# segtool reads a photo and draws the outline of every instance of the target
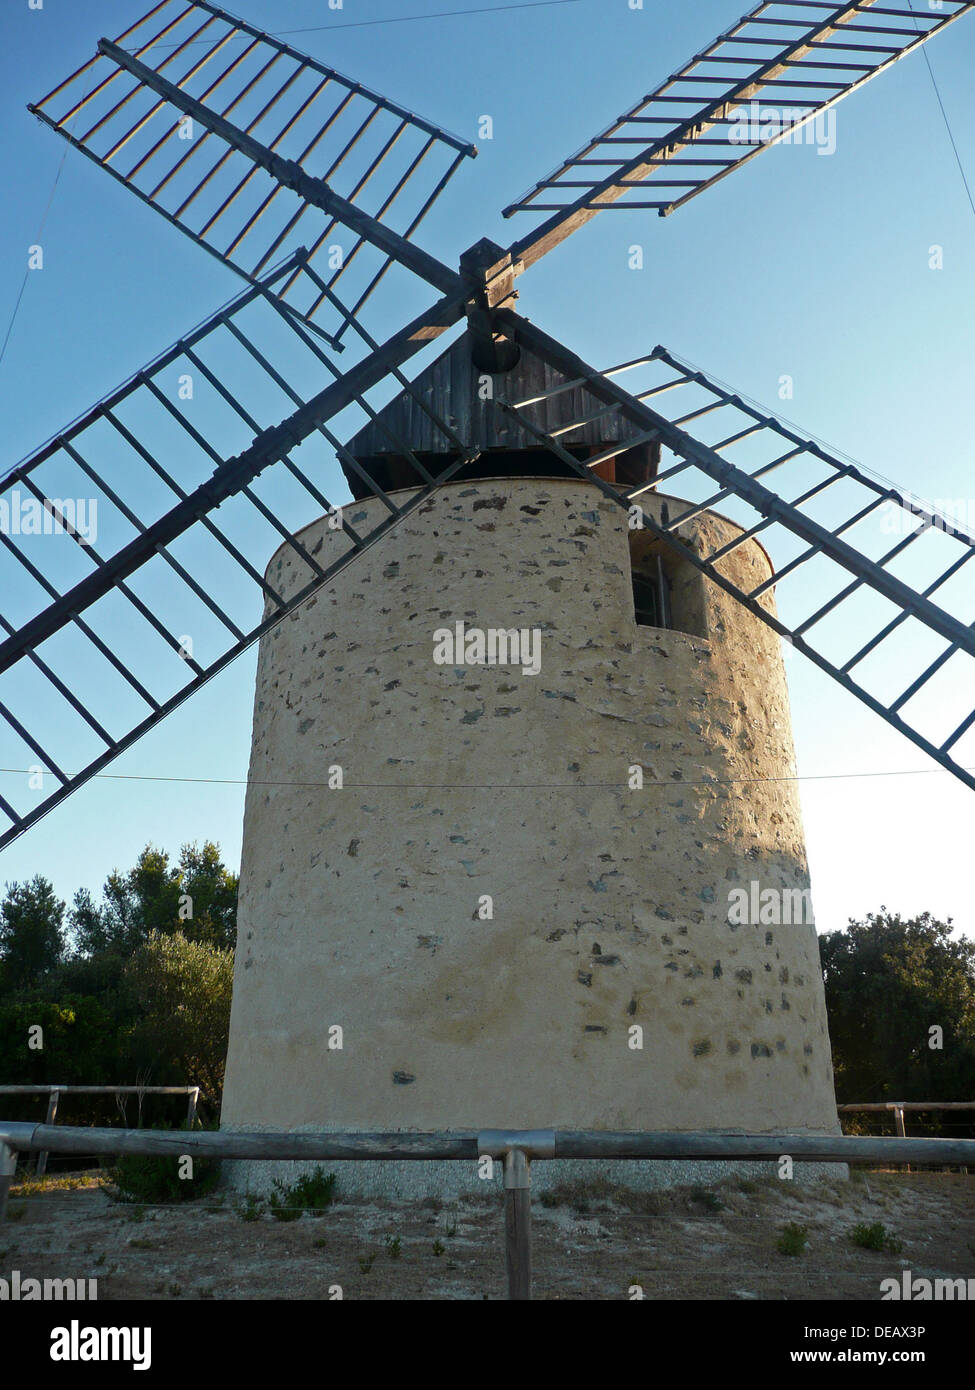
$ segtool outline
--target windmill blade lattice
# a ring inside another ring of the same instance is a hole
[[[308,247],[308,258],[276,290],[309,321],[317,321],[337,344],[350,331],[308,269],[343,294],[354,314],[360,313],[393,266],[407,258],[376,247],[361,231],[370,218],[389,231],[393,246],[407,243],[464,159],[476,155],[475,147],[204,0],[163,0],[113,43],[102,39],[98,54],[30,110],[200,245],[252,281],[301,245]],[[315,203],[311,188],[317,183],[336,197],[325,206]],[[401,300],[403,275],[396,276]]]
[[[583,464],[531,419],[539,400],[504,402],[510,413],[563,461],[625,507],[637,506],[650,491],[669,493],[672,482],[686,501],[667,504],[659,517],[649,508],[641,520],[646,528],[766,622],[841,685],[974,790],[975,732],[975,609],[969,564],[975,556],[975,539],[955,521],[836,456],[688,366],[664,349],[601,374],[517,314],[505,313],[515,338],[568,376],[559,392],[583,387],[630,423],[632,434]],[[648,439],[663,445],[662,469],[650,484],[623,490],[596,477],[594,469]],[[746,592],[730,579],[721,562],[752,537],[762,541],[775,567],[773,575]],[[685,523],[716,507],[743,528],[735,538],[706,554],[687,545]],[[623,373],[643,381],[627,392],[613,378]],[[572,421],[559,432],[567,433],[581,422]],[[774,589],[779,614],[769,600]]]
[[[416,400],[443,442],[439,465],[432,469],[392,433],[388,449],[408,462],[412,495],[389,497],[378,478],[340,442],[378,413],[367,392],[392,380],[411,390],[398,365],[457,320],[461,308],[442,305],[380,347],[356,324],[367,355],[344,376],[308,327],[277,298],[276,287],[305,263],[301,252],[178,343],[7,475],[0,488],[0,768],[41,773],[35,788],[20,774],[0,798],[1,849],[151,729],[284,616],[297,608],[475,456],[424,400]],[[301,542],[300,530],[326,511],[349,542],[340,560],[325,568]],[[287,600],[264,577],[266,564],[283,540],[296,556],[304,580]],[[384,500],[386,517],[365,529],[357,528],[355,511],[341,510],[350,478]]]
[[[512,248],[513,256],[529,265],[604,209],[650,208],[665,217],[754,158],[761,150],[788,138],[975,7],[975,0],[948,0],[935,11],[886,6],[874,8],[875,0],[841,4],[813,3],[809,0],[769,0],[759,5],[520,198],[504,209],[506,218],[517,212],[551,212],[549,220]],[[764,123],[743,120],[751,102],[767,102],[783,119]],[[658,195],[649,202],[639,193]]]

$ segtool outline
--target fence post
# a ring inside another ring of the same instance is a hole
[[[60,1094],[59,1090],[55,1089],[49,1093],[47,1114],[45,1123],[52,1126],[55,1122],[58,1108]],[[36,1165],[36,1175],[40,1177],[45,1174],[48,1160],[48,1154],[45,1150],[38,1154]]]
[[[191,1090],[189,1098],[187,1116],[187,1128],[192,1130],[195,1124],[197,1107],[200,1091],[200,1087],[196,1087]]]
[[[0,1224],[6,1221],[9,1191],[16,1171],[17,1156],[16,1151],[0,1141]]]
[[[531,1219],[530,1163],[523,1150],[511,1147],[505,1154],[504,1164],[506,1264],[508,1285],[508,1300],[529,1301],[532,1296],[532,1242]]]

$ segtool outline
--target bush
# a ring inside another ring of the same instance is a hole
[[[320,1217],[333,1200],[333,1192],[336,1179],[334,1174],[326,1174],[319,1165],[311,1173],[302,1175],[290,1186],[277,1180],[270,1198],[271,1215],[278,1221],[290,1221],[298,1219],[306,1212],[311,1216]]]
[[[777,1242],[776,1247],[780,1254],[791,1256],[799,1256],[805,1249],[808,1239],[808,1230],[806,1226],[793,1223],[788,1223],[784,1228]]]
[[[854,1226],[850,1233],[850,1238],[853,1244],[861,1248],[893,1254],[900,1254],[903,1248],[902,1242],[889,1233],[881,1222],[870,1223],[860,1223]]]
[[[109,1170],[109,1174],[118,1191],[118,1200],[131,1203],[164,1204],[178,1203],[196,1200],[212,1192],[218,1181],[220,1173],[220,1160],[193,1157],[193,1178],[180,1178],[179,1171],[183,1159],[177,1155],[156,1156],[123,1154]]]

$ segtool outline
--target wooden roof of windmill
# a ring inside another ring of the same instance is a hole
[[[623,416],[581,385],[561,390],[568,378],[526,348],[515,366],[502,374],[488,375],[475,362],[472,335],[465,332],[412,382],[410,391],[399,394],[347,443],[348,452],[372,468],[387,465],[387,486],[410,486],[415,480],[396,468],[405,444],[419,457],[452,454],[456,447],[437,422],[442,420],[461,440],[483,451],[481,458],[458,474],[458,480],[488,476],[569,475],[538,438],[505,411],[500,401],[518,404],[535,429],[557,436],[561,445],[581,459],[587,458],[626,438],[629,431]],[[608,481],[646,481],[654,476],[659,462],[659,444],[629,450],[595,470]],[[366,495],[361,481],[345,469],[356,496]],[[575,420],[584,422],[566,430]]]

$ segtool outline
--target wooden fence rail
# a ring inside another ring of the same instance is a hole
[[[907,1162],[942,1166],[975,1164],[975,1140],[680,1132],[652,1133],[598,1131],[504,1130],[456,1133],[378,1133],[197,1132],[101,1129],[0,1122],[0,1221],[4,1220],[9,1190],[16,1167],[17,1155],[41,1152],[193,1156],[237,1160],[478,1161],[486,1156],[504,1161],[505,1237],[509,1300],[531,1298],[531,1232],[530,1163],[549,1159],[744,1160],[778,1162],[784,1155],[807,1162],[868,1163]]]

